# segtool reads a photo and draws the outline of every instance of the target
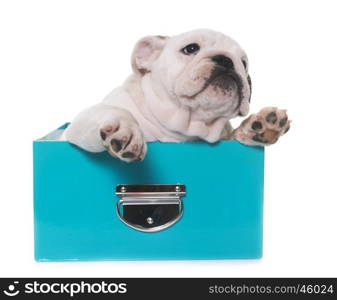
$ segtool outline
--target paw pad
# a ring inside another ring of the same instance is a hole
[[[275,112],[270,112],[266,117],[266,121],[270,123],[275,124],[277,120],[277,116]]]
[[[254,130],[258,130],[262,129],[263,126],[261,122],[259,121],[254,121],[252,124],[251,128]]]
[[[135,156],[135,154],[131,152],[124,152],[122,155],[123,158],[134,158]]]
[[[117,121],[115,125],[108,124],[100,129],[100,135],[102,139],[103,144],[107,150],[112,156],[120,158],[121,160],[129,162],[142,160],[144,157],[147,149],[145,141],[142,133],[140,129],[137,124],[129,123],[131,122],[121,121]]]
[[[290,122],[286,113],[286,110],[280,110],[275,107],[268,107],[263,109],[257,114],[251,115],[248,119],[244,120],[239,128],[235,131],[234,135],[236,139],[245,144],[252,145],[267,145],[274,144],[278,140],[280,136],[284,134],[289,130],[290,126]]]
[[[281,127],[285,127],[284,126],[287,122],[288,121],[288,117],[285,117],[281,119],[279,123],[280,128]]]
[[[120,140],[116,139],[112,139],[110,142],[111,148],[112,148],[114,152],[119,152],[122,148],[122,144]]]
[[[100,135],[103,141],[110,135],[118,129],[119,128],[114,127],[110,125],[108,125],[100,129]]]

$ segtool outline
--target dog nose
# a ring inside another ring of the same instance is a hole
[[[213,57],[212,56],[212,61],[221,66],[227,69],[233,70],[234,69],[234,65],[232,60],[229,58],[223,55],[217,55]]]

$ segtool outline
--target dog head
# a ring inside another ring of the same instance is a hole
[[[150,76],[154,87],[164,89],[171,99],[180,105],[188,107],[197,114],[199,118],[210,122],[219,117],[233,118],[238,115],[244,115],[248,114],[251,91],[251,82],[248,73],[248,60],[245,53],[238,43],[229,37],[221,33],[204,29],[200,29],[172,37],[154,36],[149,36],[142,39],[136,44],[132,56],[132,65],[134,72],[140,76]]]

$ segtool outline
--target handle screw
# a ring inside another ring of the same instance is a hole
[[[146,220],[146,222],[150,225],[152,225],[154,222],[154,220],[150,217],[149,216]]]

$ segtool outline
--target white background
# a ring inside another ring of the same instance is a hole
[[[336,172],[336,116],[337,100],[336,91],[337,47],[336,34],[337,22],[335,1],[180,1],[125,1],[0,1],[0,144],[0,276],[145,276],[337,276],[337,246],[336,237],[337,221]],[[288,134],[275,145],[266,149],[264,255],[262,260],[220,261],[37,263],[33,259],[32,141],[74,117],[79,110],[99,101],[114,87],[120,84],[130,72],[130,53],[135,42],[142,36],[152,34],[170,35],[196,28],[209,28],[219,30],[235,38],[246,50],[250,59],[250,71],[253,82],[252,112],[271,105],[287,108],[293,125]]]

